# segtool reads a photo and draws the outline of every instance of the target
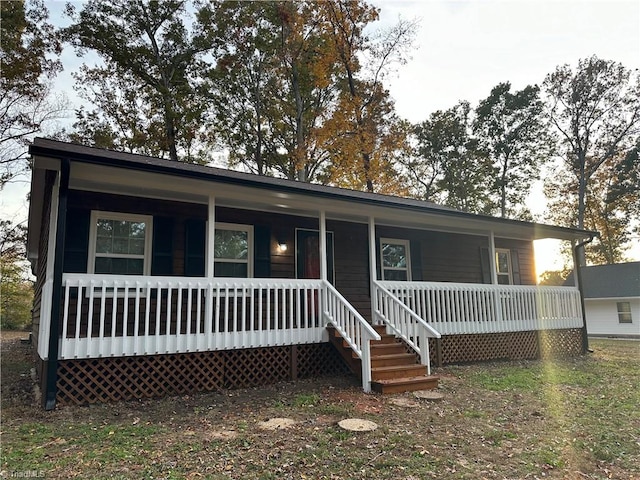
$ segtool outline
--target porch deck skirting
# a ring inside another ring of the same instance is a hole
[[[57,400],[58,404],[88,404],[196,393],[254,386],[327,375],[346,375],[350,370],[328,342],[314,344],[217,351],[141,356],[94,358],[71,360],[61,360],[58,365]]]
[[[577,356],[582,353],[582,330],[575,328],[569,329],[557,329],[551,330],[508,332],[488,334],[475,334],[443,335],[441,339],[429,339],[430,343],[431,365],[440,367],[452,364],[458,364],[498,360],[529,360],[545,358],[559,358]]]

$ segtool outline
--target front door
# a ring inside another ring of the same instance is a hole
[[[320,259],[319,230],[296,229],[296,276],[300,279],[320,279]],[[330,283],[334,284],[334,258],[333,232],[327,232],[326,236],[327,252],[327,278]]]

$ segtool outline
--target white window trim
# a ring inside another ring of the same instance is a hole
[[[153,217],[148,215],[131,214],[125,213],[93,210],[91,213],[89,243],[89,250],[87,270],[88,274],[95,274],[95,267],[97,235],[97,222],[99,218],[101,219],[137,222],[145,222],[145,242],[143,264],[143,275],[149,276],[151,272],[151,262],[153,234]],[[121,255],[113,255],[113,257],[126,258],[140,258],[139,255]]]
[[[407,271],[407,281],[411,281],[412,277],[411,272],[411,264],[410,241],[405,239],[385,238],[381,237],[379,246],[380,250],[380,264],[382,280],[386,280],[385,275],[385,270],[392,271]],[[400,245],[405,246],[406,257],[406,261],[407,265],[406,268],[388,267],[384,267],[383,248],[383,244]]]
[[[253,260],[254,252],[254,229],[253,225],[239,224],[225,223],[215,222],[215,230],[240,231],[247,232],[248,248],[247,259],[228,259],[215,257],[215,251],[211,253],[214,257],[214,272],[215,270],[215,263],[247,263],[247,278],[253,278],[254,270],[254,264]],[[219,278],[225,278],[224,276]]]
[[[495,248],[495,257],[496,279],[498,280],[498,284],[500,284],[499,279],[501,277],[508,277],[508,285],[513,285],[513,271],[511,255],[511,251],[509,249],[499,248]],[[498,271],[499,265],[499,257],[498,259],[500,253],[506,253],[508,258],[507,267],[508,265],[508,273],[502,273]]]

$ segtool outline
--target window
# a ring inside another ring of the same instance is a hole
[[[380,238],[381,248],[382,280],[388,280],[411,281],[410,262],[409,241],[405,240]]]
[[[253,226],[243,225],[216,223],[214,246],[214,277],[229,277],[248,278],[253,276],[252,262],[253,252]]]
[[[151,266],[151,256],[152,216],[136,215],[108,212],[92,211],[90,230],[90,246],[87,273],[126,275],[149,275]]]
[[[617,308],[619,323],[632,323],[632,319],[631,306],[630,302],[617,302]]]
[[[496,268],[497,278],[498,284],[511,285],[512,283],[511,252],[506,249],[496,249]]]

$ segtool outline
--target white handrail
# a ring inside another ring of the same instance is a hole
[[[371,392],[371,367],[370,340],[381,340],[380,336],[375,330],[339,292],[326,279],[323,284],[325,294],[323,308],[327,322],[335,327],[342,337],[361,360],[362,372],[362,385],[365,392]]]
[[[431,373],[430,363],[429,342],[428,338],[440,338],[441,334],[391,292],[377,281],[374,281],[374,293],[375,299],[374,310],[376,317],[382,321],[393,333],[401,338],[420,355],[420,359],[422,364],[427,366],[428,374]]]

